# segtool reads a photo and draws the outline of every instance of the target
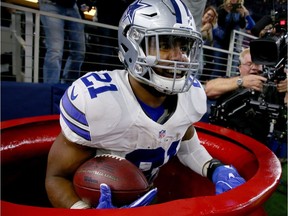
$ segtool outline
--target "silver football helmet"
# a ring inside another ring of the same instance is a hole
[[[119,23],[118,37],[119,49],[119,59],[124,64],[128,71],[134,78],[143,83],[152,86],[159,91],[168,94],[175,94],[188,91],[197,75],[199,68],[199,60],[202,47],[202,43],[201,34],[196,31],[196,26],[191,13],[184,3],[180,0],[136,0],[130,5],[124,13]],[[173,54],[170,53],[173,49]]]

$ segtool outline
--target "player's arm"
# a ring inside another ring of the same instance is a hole
[[[69,141],[62,133],[60,133],[53,144],[50,150],[48,157],[48,163],[47,167],[45,184],[48,197],[51,203],[54,207],[63,208],[83,209],[92,207],[86,203],[81,200],[76,194],[73,187],[73,178],[74,174],[79,166],[89,159],[95,156],[95,149],[85,147],[74,143]],[[101,184],[101,196],[99,200],[99,204],[97,207],[98,209],[105,208],[115,208],[112,203],[111,196],[111,191],[109,186],[105,184]],[[129,208],[148,205],[154,198],[157,193],[157,188],[154,188],[139,198],[129,205],[121,207],[124,208]]]
[[[74,191],[73,184],[73,176],[77,168],[85,161],[95,155],[95,150],[70,142],[61,132],[54,142],[50,150],[48,157],[48,162],[47,167],[45,184],[48,197],[51,203],[54,207],[63,208],[70,208],[76,203],[80,200]]]
[[[216,187],[216,194],[219,194],[223,192],[227,191],[240,185],[244,183],[245,181],[238,173],[236,169],[232,166],[222,164],[219,160],[212,158],[212,157],[200,142],[198,136],[194,127],[190,126],[186,132],[182,140],[181,145],[177,154],[179,159],[183,164],[199,174],[210,179],[214,183]]]
[[[177,154],[178,157],[181,162],[182,163],[186,166],[187,166],[197,173],[201,175],[206,177],[207,175],[207,171],[208,163],[212,158],[212,157],[204,147],[205,146],[201,145],[197,134],[195,128],[191,125],[186,132],[182,140],[180,148]]]

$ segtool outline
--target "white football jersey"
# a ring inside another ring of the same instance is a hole
[[[159,124],[148,117],[142,109],[129,84],[127,71],[123,70],[90,72],[77,80],[69,87],[63,96],[60,103],[60,122],[63,134],[71,141],[86,146],[97,148],[96,154],[102,154],[106,153],[113,154],[123,157],[129,160],[141,169],[144,173],[149,175],[154,172],[176,154],[180,146],[179,144],[189,126],[200,119],[206,111],[206,95],[202,86],[198,80],[195,80],[193,85],[188,92],[178,94],[178,99],[175,111],[167,121],[163,124]]]

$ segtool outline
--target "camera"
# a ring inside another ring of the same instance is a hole
[[[257,39],[250,41],[250,49],[252,61],[257,64],[263,65],[263,75],[271,82],[277,81],[278,82],[286,79],[286,74],[284,70],[284,65],[287,64],[287,50],[288,36],[287,31],[286,33],[282,33],[278,35],[268,35],[264,38]]]
[[[268,135],[273,137],[278,140],[283,140],[287,135],[287,108],[284,104],[284,99],[285,93],[280,93],[277,91],[276,84],[283,80],[285,80],[287,76],[284,70],[287,63],[287,52],[288,36],[286,28],[281,28],[267,34],[262,38],[257,39],[250,41],[250,50],[252,62],[263,66],[263,71],[262,76],[267,77],[267,82],[263,86],[263,91],[252,94],[250,95],[246,89],[245,99],[242,99],[242,106],[234,107],[234,109],[230,110],[230,113],[235,113],[235,111],[245,113],[246,116],[250,115],[251,119],[258,115],[258,119],[266,119],[266,127],[266,131],[268,128]],[[234,101],[241,99],[240,94],[235,97]]]
[[[284,8],[278,11],[271,10],[271,15],[264,16],[261,20],[259,20],[256,24],[251,30],[252,34],[256,36],[260,36],[260,38],[250,41],[250,49],[252,61],[257,64],[263,65],[263,74],[268,80],[268,82],[280,81],[286,79],[286,74],[284,71],[284,67],[287,63],[287,45],[288,41],[287,28],[287,21],[286,19],[287,9]]]
[[[283,142],[287,142],[286,138],[287,136],[287,108],[283,104],[283,98],[268,98],[265,94],[248,89],[240,89],[228,97],[227,97],[213,104],[211,104],[209,118],[210,123],[231,129],[250,136],[263,143],[270,145],[270,142],[275,140]],[[266,89],[269,91],[273,90],[271,85]]]
[[[284,141],[287,136],[287,108],[284,104],[284,99],[285,93],[279,93],[276,87],[276,83],[287,78],[284,69],[287,62],[287,49],[288,37],[286,29],[281,29],[281,31],[272,32],[265,35],[265,37],[253,40],[250,43],[250,50],[252,62],[263,66],[263,74],[267,79],[262,92],[258,92],[248,89],[239,89],[235,92],[225,97],[221,100],[218,99],[216,103],[211,105],[211,111],[209,117],[210,123],[219,125],[233,129],[255,138],[262,142],[268,143],[268,137],[270,141]],[[262,134],[257,134],[259,130]]]
[[[273,143],[285,143],[287,146],[287,107],[284,103],[285,93],[279,93],[276,87],[277,83],[286,79],[285,65],[287,68],[287,48],[288,38],[286,22],[281,22],[281,19],[269,16],[264,16],[254,27],[250,32],[259,38],[250,41],[250,50],[252,62],[263,66],[263,72],[261,75],[267,78],[267,82],[263,83],[263,91],[260,92],[244,88],[240,88],[235,91],[222,96],[210,106],[209,122],[224,127],[229,128],[249,136],[265,144],[272,149]],[[260,33],[263,29],[267,32],[259,37]]]
[[[270,66],[273,65],[277,65],[281,61],[287,60],[287,22],[286,17],[287,11],[286,9],[279,12],[272,10],[271,12],[271,16],[266,15],[260,20],[259,20],[251,30],[252,34],[260,38],[255,39],[250,42],[250,49],[251,53],[252,61],[258,64],[266,65]]]
[[[232,9],[231,10],[232,12],[236,12],[237,10],[238,9],[242,7],[241,3],[234,3],[236,4],[232,4]]]
[[[284,63],[287,58],[287,43],[288,41],[287,32],[279,35],[272,35],[270,34],[263,38],[255,39],[251,41],[250,42],[250,49],[252,61],[257,64],[259,64],[269,66],[275,66],[280,63],[278,62]]]

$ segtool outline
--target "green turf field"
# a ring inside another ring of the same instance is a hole
[[[282,165],[282,175],[280,183],[277,189],[273,194],[267,201],[264,205],[265,211],[267,212],[268,216],[287,216],[287,162],[283,164]]]

